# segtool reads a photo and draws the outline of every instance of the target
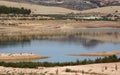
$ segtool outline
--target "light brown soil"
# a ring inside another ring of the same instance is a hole
[[[15,31],[30,30],[55,30],[57,29],[62,30],[60,29],[64,30],[68,29],[81,28],[120,28],[120,22],[106,21],[80,21],[66,20],[39,20],[41,21],[37,20],[5,20],[4,23],[6,24],[13,23],[13,24],[15,23],[16,24],[17,22],[18,26],[14,26],[10,25],[12,26],[6,25],[0,25],[0,30],[3,30],[1,31],[6,30]]]
[[[79,54],[70,54],[70,56],[106,56],[119,55],[120,53],[120,51],[112,51],[108,52],[95,52],[91,53]]]
[[[15,54],[0,54],[0,61],[11,62],[13,62],[16,61],[14,62],[25,61],[25,62],[39,59],[49,58],[47,56],[43,56],[35,54],[30,53],[32,54],[26,53],[17,53]]]

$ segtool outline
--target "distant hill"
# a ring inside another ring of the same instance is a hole
[[[74,13],[78,13],[80,11],[68,9],[60,7],[56,7],[52,6],[51,7],[47,6],[39,5],[27,3],[16,2],[12,2],[3,0],[0,0],[0,5],[2,5],[10,7],[15,7],[22,8],[23,7],[27,9],[31,9],[33,15],[34,14],[64,14],[74,12]]]
[[[83,10],[95,8],[109,6],[120,6],[120,0],[9,0],[9,1],[24,2],[28,2],[37,4],[42,5],[51,6],[55,6],[67,8],[77,10]]]
[[[22,8],[23,7],[27,9],[31,9],[33,15],[34,14],[62,14],[73,13],[71,12],[76,13],[96,13],[94,12],[101,13],[106,13],[104,14],[115,13],[113,12],[118,11],[119,14],[120,12],[120,6],[110,6],[98,8],[95,8],[87,10],[81,11],[68,9],[60,7],[52,6],[48,6],[38,5],[31,3],[26,3],[24,2],[26,0],[23,0],[23,3],[22,1],[21,3],[22,0],[20,0],[20,2],[17,1],[19,0],[15,0],[18,2],[11,2],[11,0],[7,1],[3,0],[0,0],[0,5],[3,5],[11,7],[17,7]],[[44,1],[46,0],[42,0]]]

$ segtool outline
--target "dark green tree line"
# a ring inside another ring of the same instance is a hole
[[[55,63],[49,62],[0,62],[0,66],[10,67],[14,67],[17,68],[15,67],[24,68],[32,68],[45,67],[49,67],[62,66],[67,66],[80,65],[92,64],[97,63],[107,63],[116,62],[120,62],[120,58],[119,58],[115,55],[111,55],[113,56],[109,56],[101,58],[101,57],[94,60],[86,60],[88,59],[82,60],[83,61],[78,60],[74,62],[53,62]]]
[[[9,7],[4,6],[0,6],[0,14],[30,14],[31,12],[31,10],[29,9],[21,8]]]

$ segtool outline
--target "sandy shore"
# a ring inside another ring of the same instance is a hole
[[[91,53],[79,54],[70,54],[70,56],[109,56],[116,55],[120,54],[120,51],[112,51],[108,52],[95,52]]]
[[[29,53],[22,53],[12,54],[8,53],[10,54],[0,54],[0,61],[10,62],[14,62],[15,60],[15,62],[24,61],[30,61],[40,59],[49,58],[47,56],[43,56],[35,54]]]
[[[25,73],[23,74],[30,75],[28,74],[34,75],[38,75],[42,74],[49,75],[119,75],[120,71],[120,62],[116,63],[108,63],[96,64],[84,65],[72,66],[56,67],[52,67],[48,68],[44,67],[40,67],[37,69],[20,68],[4,67],[0,66],[0,74],[7,74],[5,75],[9,74],[13,74],[18,75]],[[68,72],[67,71],[66,73],[66,69],[72,70]]]
[[[50,30],[64,30],[68,29],[81,28],[120,28],[120,22],[108,21],[82,21],[66,20],[3,20],[5,21],[0,21],[1,22],[5,24],[5,25],[0,24],[0,31],[5,31],[9,30],[11,32],[15,32],[22,31],[20,32],[25,31],[32,31],[30,30],[35,31],[42,31],[47,30],[45,31]],[[17,26],[8,25],[11,23],[12,24],[17,24]]]
[[[8,41],[20,41],[24,40],[39,39],[51,38],[51,35],[53,38],[53,36],[57,37],[70,35],[73,34],[71,35],[78,34],[84,34],[86,33],[90,35],[88,35],[82,36],[84,35],[80,36],[87,39],[93,39],[102,41],[113,42],[120,42],[119,33],[120,35],[119,31],[120,32],[119,30],[114,31],[112,30],[106,30],[102,31],[104,30],[95,31],[87,30],[82,30],[84,29],[80,30],[79,28],[108,28],[108,27],[111,28],[120,28],[120,22],[106,21],[82,21],[66,20],[6,20],[2,21],[5,25],[0,24],[0,40],[1,42]],[[10,24],[8,23],[17,24],[17,26],[8,25]],[[79,30],[75,30],[77,29],[79,29]],[[112,34],[113,32],[113,36]],[[97,34],[94,34],[95,33]],[[109,35],[110,34],[112,35]],[[106,38],[107,37],[109,38]]]

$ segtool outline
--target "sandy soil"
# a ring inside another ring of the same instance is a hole
[[[35,54],[29,53],[31,54],[27,53],[22,53],[10,54],[11,53],[7,54],[2,54],[4,53],[0,54],[0,61],[10,62],[11,61],[19,62],[20,61],[30,61],[40,59],[49,58],[47,56],[43,56]]]
[[[47,29],[45,30],[51,29],[55,29],[53,30],[58,29],[62,30],[60,29],[64,30],[68,29],[81,28],[120,28],[120,22],[106,21],[80,21],[66,20],[6,20],[3,22],[7,25],[0,25],[1,30],[10,29],[8,30],[12,29],[12,31],[16,29],[17,30],[25,30],[23,29],[28,30],[38,30],[45,29],[43,30]],[[18,24],[18,26],[11,26],[13,25],[10,26],[6,24],[10,24],[8,23]]]
[[[83,54],[70,54],[70,56],[107,56],[116,55],[120,54],[120,51],[111,51],[109,52],[96,52]]]
[[[37,69],[19,68],[6,67],[2,67],[1,65],[0,69],[0,74],[14,74],[19,75],[21,73],[25,73],[27,75],[31,74],[38,75],[42,73],[46,73],[45,72],[47,73],[44,75],[119,75],[120,71],[120,62],[116,63],[107,63],[95,64],[85,65],[71,66],[57,67],[52,67],[48,68],[44,67],[40,67]],[[72,71],[70,72],[65,72],[66,69],[70,69]]]

